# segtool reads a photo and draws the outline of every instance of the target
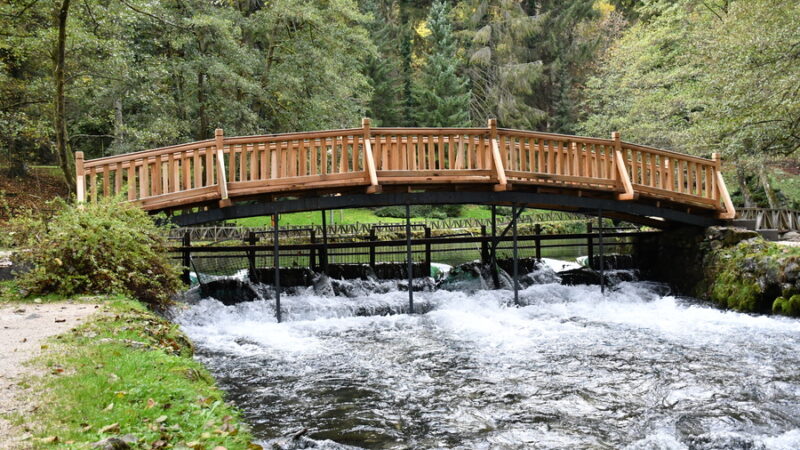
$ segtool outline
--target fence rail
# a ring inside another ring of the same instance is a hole
[[[170,239],[180,239],[188,232],[193,241],[245,240],[251,232],[264,233],[271,231],[272,226],[254,227],[244,227],[233,225],[224,225],[208,227],[183,227],[170,229]],[[452,219],[430,220],[418,221],[413,223],[423,225],[434,230],[443,230],[474,229],[491,226],[491,219],[465,218],[450,218]],[[590,219],[586,216],[578,214],[554,211],[521,216],[518,221],[520,225],[553,222],[583,222]],[[364,223],[331,225],[327,225],[327,231],[329,235],[367,235],[374,226],[405,226],[398,218],[398,222]],[[309,225],[287,226],[281,225],[281,231],[294,236],[304,236],[308,229],[313,229],[318,235],[322,235],[322,225]],[[511,219],[500,218],[497,226],[505,226]]]
[[[607,192],[624,201],[635,200],[641,196],[719,212],[722,218],[733,218],[735,212],[720,172],[721,162],[717,154],[709,159],[623,142],[617,132],[609,139],[603,139],[498,128],[492,118],[486,128],[371,128],[369,119],[364,119],[360,128],[258,136],[226,137],[221,129],[216,130],[215,139],[85,161],[82,152],[76,152],[78,201],[96,201],[99,197],[126,192],[127,198],[148,210],[164,210],[203,205],[217,200],[222,207],[234,200],[274,194],[300,195],[304,192],[322,190],[340,192],[359,187],[371,193],[390,187],[424,189],[455,185],[485,186],[496,191],[508,190],[512,185],[566,188],[577,191]]]
[[[800,211],[785,209],[742,208],[737,208],[737,219],[756,220],[756,230],[769,229],[775,229],[780,232],[795,231],[800,231]]]

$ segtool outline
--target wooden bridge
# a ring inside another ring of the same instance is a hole
[[[498,128],[492,118],[486,128],[371,128],[369,119],[363,119],[361,128],[228,138],[218,128],[213,139],[85,161],[82,152],[76,152],[78,201],[95,201],[102,196],[121,195],[150,212],[166,211],[181,226],[245,217],[297,211],[400,204],[478,203],[515,205],[574,212],[604,211],[606,215],[658,226],[674,222],[707,225],[736,215],[720,171],[721,161],[717,153],[710,159],[624,142],[618,132],[605,139]]]

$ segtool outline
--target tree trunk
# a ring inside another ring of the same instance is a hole
[[[124,118],[122,100],[119,98],[114,98],[114,110],[115,114],[114,125],[114,141],[112,146],[113,150],[112,153],[117,154],[123,153],[126,150],[125,147]]]
[[[739,189],[743,197],[744,207],[748,208],[756,206],[753,201],[752,194],[750,191],[747,181],[747,174],[743,168],[739,167],[736,172]]]
[[[55,114],[54,121],[56,145],[56,152],[68,189],[71,194],[76,191],[76,178],[73,155],[70,150],[67,136],[65,98],[64,90],[65,80],[65,59],[66,31],[70,0],[62,0],[61,6],[58,18],[58,34],[55,58],[54,78],[55,84]]]
[[[759,176],[761,183],[766,195],[770,209],[776,209],[780,207],[780,202],[777,197],[777,196],[772,188],[770,180],[766,168],[762,165],[759,169]]]

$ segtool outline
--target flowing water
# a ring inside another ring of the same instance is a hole
[[[622,283],[602,297],[597,286],[532,285],[519,293],[523,307],[511,306],[511,291],[444,292],[416,292],[417,307],[427,312],[407,315],[407,292],[390,289],[358,294],[354,298],[322,297],[310,291],[282,297],[285,323],[275,323],[273,302],[266,300],[228,306],[206,298],[178,313],[176,319],[197,344],[198,358],[209,367],[229,396],[241,409],[260,440],[280,448],[465,448],[800,449],[800,320],[726,312],[669,295],[663,286],[644,282]],[[307,428],[305,436],[295,440],[285,436]]]

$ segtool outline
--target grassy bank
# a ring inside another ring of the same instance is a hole
[[[223,401],[222,392],[215,387],[213,378],[192,356],[192,345],[175,324],[163,319],[144,308],[139,302],[122,297],[106,297],[96,315],[87,323],[51,340],[45,353],[33,362],[40,376],[26,381],[32,398],[41,402],[32,414],[9,419],[23,427],[29,428],[33,436],[31,443],[37,447],[87,448],[89,444],[112,437],[125,438],[135,448],[180,448],[211,449],[222,446],[228,449],[260,448],[251,444],[251,436],[240,420],[237,412]]]

